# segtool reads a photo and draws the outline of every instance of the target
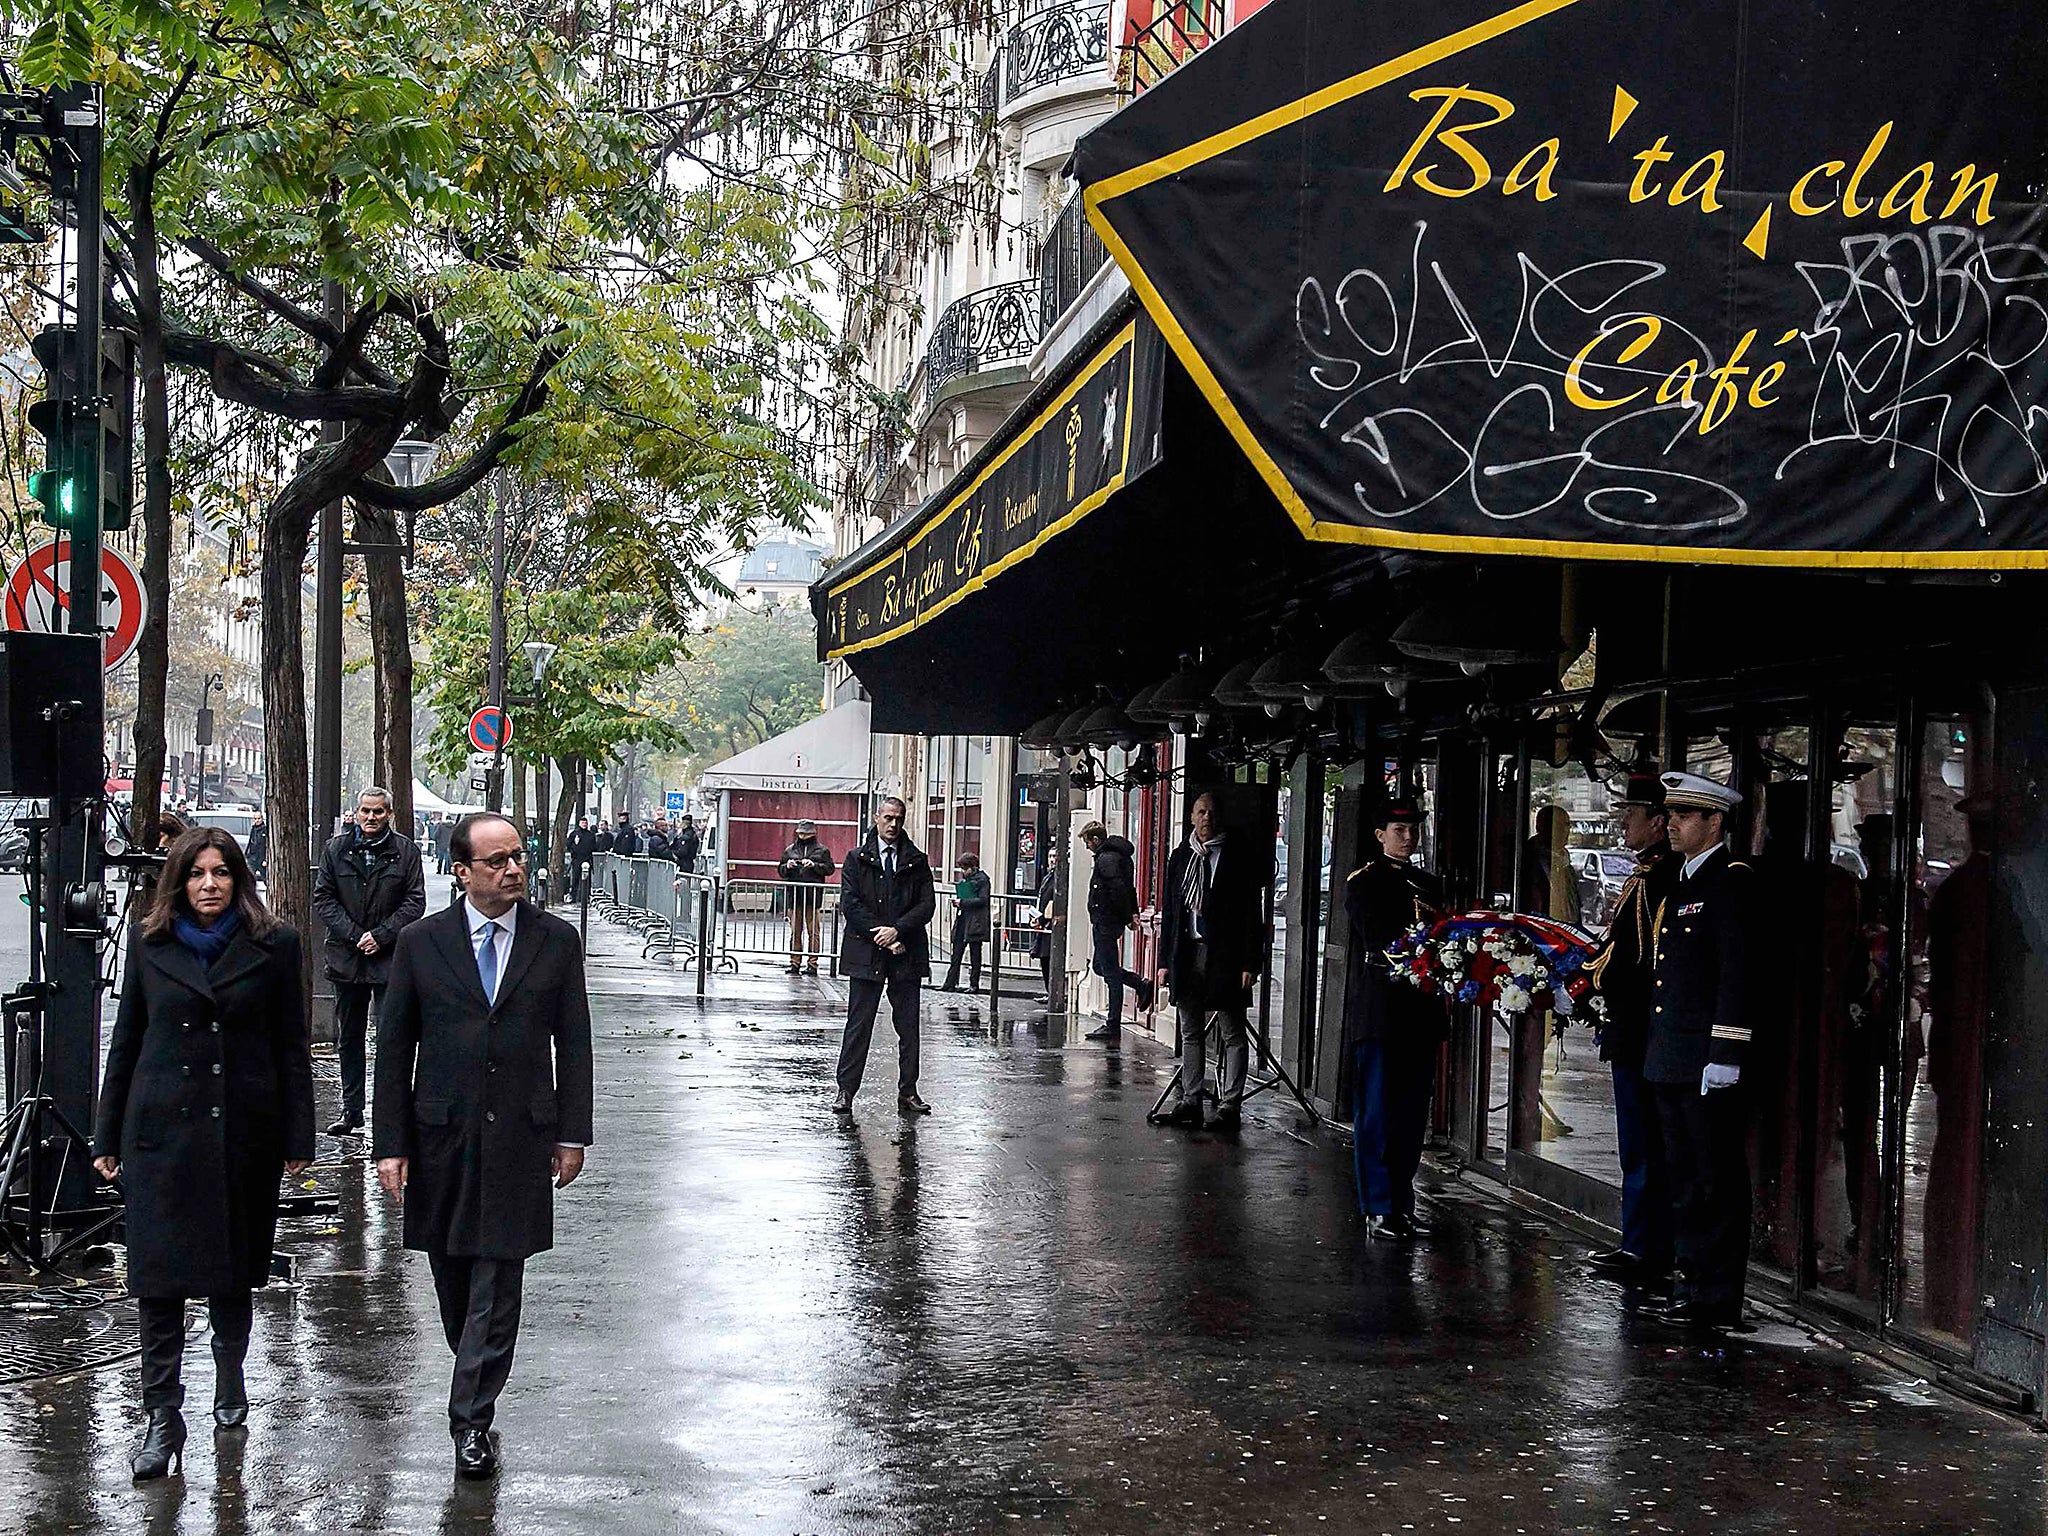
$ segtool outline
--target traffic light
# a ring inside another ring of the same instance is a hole
[[[72,529],[82,508],[79,487],[97,420],[101,526],[104,531],[124,531],[130,524],[133,495],[133,339],[126,331],[103,330],[95,399],[87,399],[79,384],[76,326],[49,326],[37,334],[31,348],[46,371],[46,398],[28,407],[29,423],[44,439],[44,469],[29,475],[29,487],[44,520],[63,532]]]

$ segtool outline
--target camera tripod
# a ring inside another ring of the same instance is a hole
[[[32,959],[32,979],[0,999],[5,1031],[5,1087],[14,1096],[0,1122],[0,1244],[34,1269],[57,1271],[66,1255],[97,1242],[118,1225],[124,1213],[116,1188],[100,1190],[112,1200],[65,1207],[60,1194],[68,1179],[89,1179],[82,1166],[90,1162],[90,1138],[44,1090],[42,1048],[49,985]],[[41,904],[46,834],[54,829],[46,818],[25,818],[30,844],[27,865],[32,958],[40,955],[40,931],[47,916]]]
[[[1248,1074],[1249,1084],[1239,1103],[1248,1102],[1259,1094],[1285,1088],[1312,1124],[1320,1127],[1323,1118],[1280,1063],[1275,1059],[1265,1041],[1263,1029],[1255,1029],[1248,1018],[1245,1032],[1248,1045],[1266,1075],[1262,1078]],[[1177,1044],[1175,1069],[1146,1117],[1148,1123],[1159,1124],[1165,1119],[1162,1108],[1182,1083],[1182,1068]],[[1204,1016],[1204,1029],[1208,1031],[1213,1012]],[[1220,1064],[1222,1058],[1219,1037],[1216,1059]]]

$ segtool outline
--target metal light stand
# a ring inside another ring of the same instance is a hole
[[[1247,1019],[1246,1037],[1261,1066],[1271,1075],[1262,1079],[1254,1078],[1239,1103],[1248,1102],[1259,1094],[1285,1087],[1312,1125],[1320,1127],[1324,1120],[1288,1073],[1272,1055],[1265,1041],[1263,1029],[1254,1030]],[[1167,1117],[1161,1112],[1167,1100],[1182,1083],[1182,1068],[1177,1059],[1174,1071],[1146,1118],[1148,1123],[1159,1124]],[[1220,1031],[1218,1031],[1216,1059],[1220,1062]],[[1209,1016],[1205,1014],[1204,1029],[1208,1029]]]

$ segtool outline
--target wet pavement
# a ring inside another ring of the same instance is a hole
[[[1799,1330],[1770,1322],[1729,1362],[1706,1361],[1618,1311],[1619,1291],[1583,1273],[1586,1243],[1457,1180],[1437,1189],[1438,1235],[1412,1250],[1364,1244],[1341,1149],[1300,1135],[1292,1109],[1262,1098],[1238,1141],[1148,1128],[1143,1119],[1173,1064],[1157,1047],[1042,1049],[1025,1010],[992,1029],[984,1012],[933,998],[926,1011],[924,1092],[937,1114],[908,1124],[893,1111],[893,1041],[884,1025],[853,1126],[829,1114],[839,1003],[835,986],[765,972],[718,978],[701,1006],[686,975],[637,961],[630,936],[593,926],[599,1135],[585,1177],[558,1200],[557,1249],[530,1263],[518,1359],[498,1416],[506,1468],[494,1484],[456,1484],[443,1414],[448,1365],[423,1256],[405,1254],[368,1162],[325,1139],[313,1182],[340,1195],[340,1215],[287,1224],[298,1282],[258,1296],[247,1437],[210,1434],[211,1367],[198,1320],[186,1363],[194,1430],[183,1478],[135,1490],[125,1469],[139,1420],[134,1362],[0,1390],[0,1531],[833,1532],[1136,1531],[2002,1533],[2048,1530],[2048,1439]],[[92,1328],[133,1328],[119,1304],[92,1313]],[[332,1111],[333,1063],[326,1055],[321,1121]]]

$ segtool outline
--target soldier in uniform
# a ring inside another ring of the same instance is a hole
[[[1400,1241],[1426,1235],[1427,1228],[1415,1220],[1413,1182],[1427,1130],[1429,1107],[1440,1047],[1448,1032],[1448,1007],[1442,1000],[1390,975],[1386,949],[1419,921],[1434,921],[1444,904],[1438,879],[1413,863],[1421,815],[1411,804],[1386,804],[1373,826],[1375,856],[1348,877],[1344,898],[1351,940],[1344,1013],[1346,1045],[1354,1052],[1354,1158],[1360,1204],[1370,1238]]]
[[[1592,969],[1607,1011],[1599,1033],[1599,1056],[1610,1064],[1614,1090],[1617,1150],[1623,1174],[1621,1241],[1616,1247],[1593,1255],[1588,1267],[1631,1284],[1655,1285],[1670,1272],[1672,1258],[1671,1209],[1660,1128],[1653,1096],[1642,1075],[1653,1002],[1653,957],[1657,916],[1679,873],[1679,862],[1668,841],[1663,785],[1656,772],[1632,773],[1617,818],[1622,841],[1636,856],[1636,864],[1619,897],[1603,948]]]
[[[1753,993],[1761,962],[1752,871],[1723,845],[1726,813],[1741,800],[1735,791],[1696,774],[1663,774],[1669,840],[1680,865],[1677,880],[1660,906],[1653,945],[1651,1015],[1642,1076],[1652,1085],[1672,1191],[1676,1259],[1684,1280],[1657,1316],[1701,1330],[1715,1331],[1740,1322],[1751,1216],[1751,1187],[1746,1144],[1746,1096],[1739,1090],[1756,1010]]]

